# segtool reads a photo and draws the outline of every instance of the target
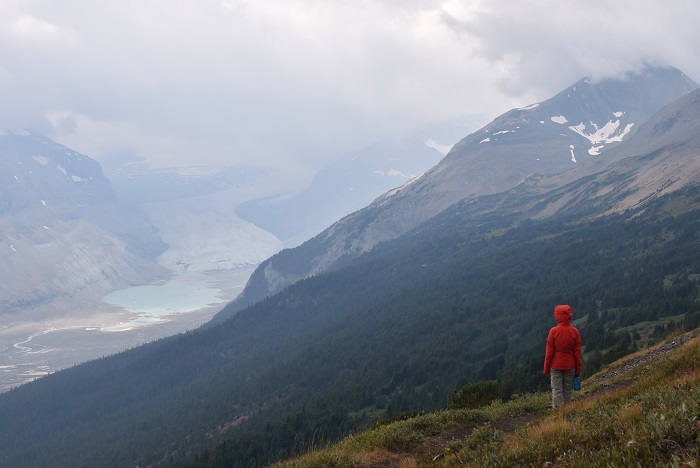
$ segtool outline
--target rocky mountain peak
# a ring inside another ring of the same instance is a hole
[[[0,152],[3,156],[0,162],[0,215],[14,211],[45,207],[54,201],[62,205],[68,204],[78,207],[88,202],[93,203],[97,201],[114,202],[114,197],[108,181],[103,175],[99,164],[93,160],[40,135],[30,134],[7,133],[0,135]]]

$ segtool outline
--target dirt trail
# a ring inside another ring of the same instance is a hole
[[[634,378],[619,379],[615,378],[657,359],[658,359],[700,335],[700,328],[676,337],[670,341],[624,358],[608,366],[609,370],[594,375],[587,381],[601,384],[595,389],[584,393],[578,398],[589,398],[623,388],[631,387],[635,382]],[[398,453],[393,453],[383,458],[362,466],[366,468],[386,468],[415,466],[413,462],[427,457],[437,459],[443,457],[448,444],[453,441],[461,441],[467,438],[479,424],[470,424],[446,431],[427,439],[409,451]],[[491,422],[491,426],[496,430],[507,434],[515,431],[519,428],[542,417],[542,412],[533,412],[506,418]]]
[[[593,382],[607,382],[611,379],[635,369],[642,365],[660,358],[668,353],[700,335],[700,328],[675,337],[670,341],[642,351],[628,357],[622,358],[614,368],[606,372],[596,374],[589,379]]]

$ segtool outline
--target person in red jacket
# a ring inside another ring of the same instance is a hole
[[[554,310],[554,316],[558,324],[550,330],[547,339],[544,366],[544,375],[551,374],[552,404],[555,409],[570,402],[573,385],[573,376],[580,376],[582,365],[581,353],[582,341],[579,331],[571,325],[572,311],[570,305],[557,305]]]

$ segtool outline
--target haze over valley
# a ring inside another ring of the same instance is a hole
[[[359,209],[387,190],[419,175],[443,156],[419,138],[402,144],[382,143],[383,157],[374,150],[361,150],[336,165],[345,169],[322,172],[308,188],[280,194],[279,175],[257,167],[225,168],[189,167],[152,170],[140,158],[113,156],[103,162],[105,178],[96,161],[38,135],[8,133],[0,136],[4,167],[4,245],[10,259],[0,270],[3,287],[0,302],[6,306],[0,337],[0,389],[7,389],[54,371],[200,326],[240,293],[256,265],[285,247],[297,245],[349,212]],[[305,217],[283,217],[263,209],[247,210],[260,227],[236,214],[236,207],[264,202],[268,208],[298,199],[306,200],[284,211],[306,213]],[[91,184],[100,186],[101,196],[96,197]],[[90,166],[91,175],[84,174],[82,165]],[[107,249],[102,253],[94,247],[96,242]],[[76,173],[69,172],[70,160]]]
[[[637,351],[637,366],[662,351],[676,360],[697,354],[700,319],[700,54],[700,3],[688,0],[667,4],[649,0],[587,3],[456,0],[345,2],[224,0],[152,2],[9,0],[0,4],[0,389],[0,468],[62,466],[265,467],[345,439],[343,447],[374,439],[362,454],[320,451],[338,466],[458,466],[470,447],[533,443],[527,432],[541,419],[557,423],[539,432],[546,435],[579,426],[606,441],[589,449],[608,464],[695,465],[699,459],[697,373],[677,374],[663,362],[640,369],[632,387],[608,366]],[[569,304],[583,341],[580,403],[546,412],[551,381],[541,372],[545,341],[558,304]],[[565,437],[555,450],[512,451],[512,465],[565,464],[573,442]],[[580,409],[587,405],[609,420],[604,429],[589,427]],[[611,435],[621,425],[638,432],[634,441]],[[609,383],[625,388],[590,400],[592,392],[607,392]],[[523,424],[512,444],[502,432]],[[654,396],[644,396],[641,386],[654,380]],[[649,377],[664,368],[664,380]]]

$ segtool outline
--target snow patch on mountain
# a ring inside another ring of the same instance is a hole
[[[615,142],[621,142],[625,136],[629,134],[635,123],[628,123],[625,127],[621,129],[621,123],[619,119],[617,120],[610,120],[600,128],[596,123],[590,122],[591,129],[582,122],[574,126],[568,126],[571,130],[590,141],[593,146],[587,151],[592,155],[600,154],[600,150],[607,144]],[[625,113],[615,112],[614,115],[621,117]]]
[[[528,106],[527,106],[515,109],[519,111],[531,110],[536,108],[539,107],[540,103],[535,103]]]
[[[444,156],[445,155],[451,150],[453,145],[447,145],[441,144],[432,139],[428,139],[425,143],[426,146],[437,151]]]
[[[561,115],[557,115],[559,116],[553,116],[550,118],[552,122],[560,124],[564,124],[568,122],[568,121],[565,116]]]

